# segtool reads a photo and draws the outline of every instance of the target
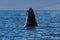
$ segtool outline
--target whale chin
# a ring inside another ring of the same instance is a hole
[[[27,22],[27,19],[24,26],[24,27],[29,28],[27,29],[33,28],[37,26],[38,26],[36,22],[33,21],[32,23]],[[29,20],[28,19],[28,21],[29,21]],[[33,22],[34,22],[34,23],[33,24]]]

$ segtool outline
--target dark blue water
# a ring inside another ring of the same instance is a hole
[[[36,16],[36,21],[37,19],[38,26],[33,29],[28,29],[30,30],[26,29],[25,29],[24,25],[26,16],[26,11],[22,10],[0,10],[0,40],[60,40],[60,10],[38,10],[34,11]]]

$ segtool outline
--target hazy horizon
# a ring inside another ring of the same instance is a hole
[[[0,10],[26,10],[31,7],[32,8],[35,10],[60,10],[60,0],[0,0]]]

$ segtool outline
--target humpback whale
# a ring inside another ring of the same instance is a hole
[[[25,25],[24,26],[28,28],[31,28],[37,26],[37,22],[36,21],[34,12],[32,8],[29,8],[29,10],[27,10],[26,17]]]

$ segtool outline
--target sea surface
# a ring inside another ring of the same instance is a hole
[[[34,10],[34,11],[36,18],[36,19],[38,26],[34,27],[36,28],[31,29],[27,29],[24,27],[26,16],[26,10],[0,10],[0,40],[60,40],[60,10]]]

